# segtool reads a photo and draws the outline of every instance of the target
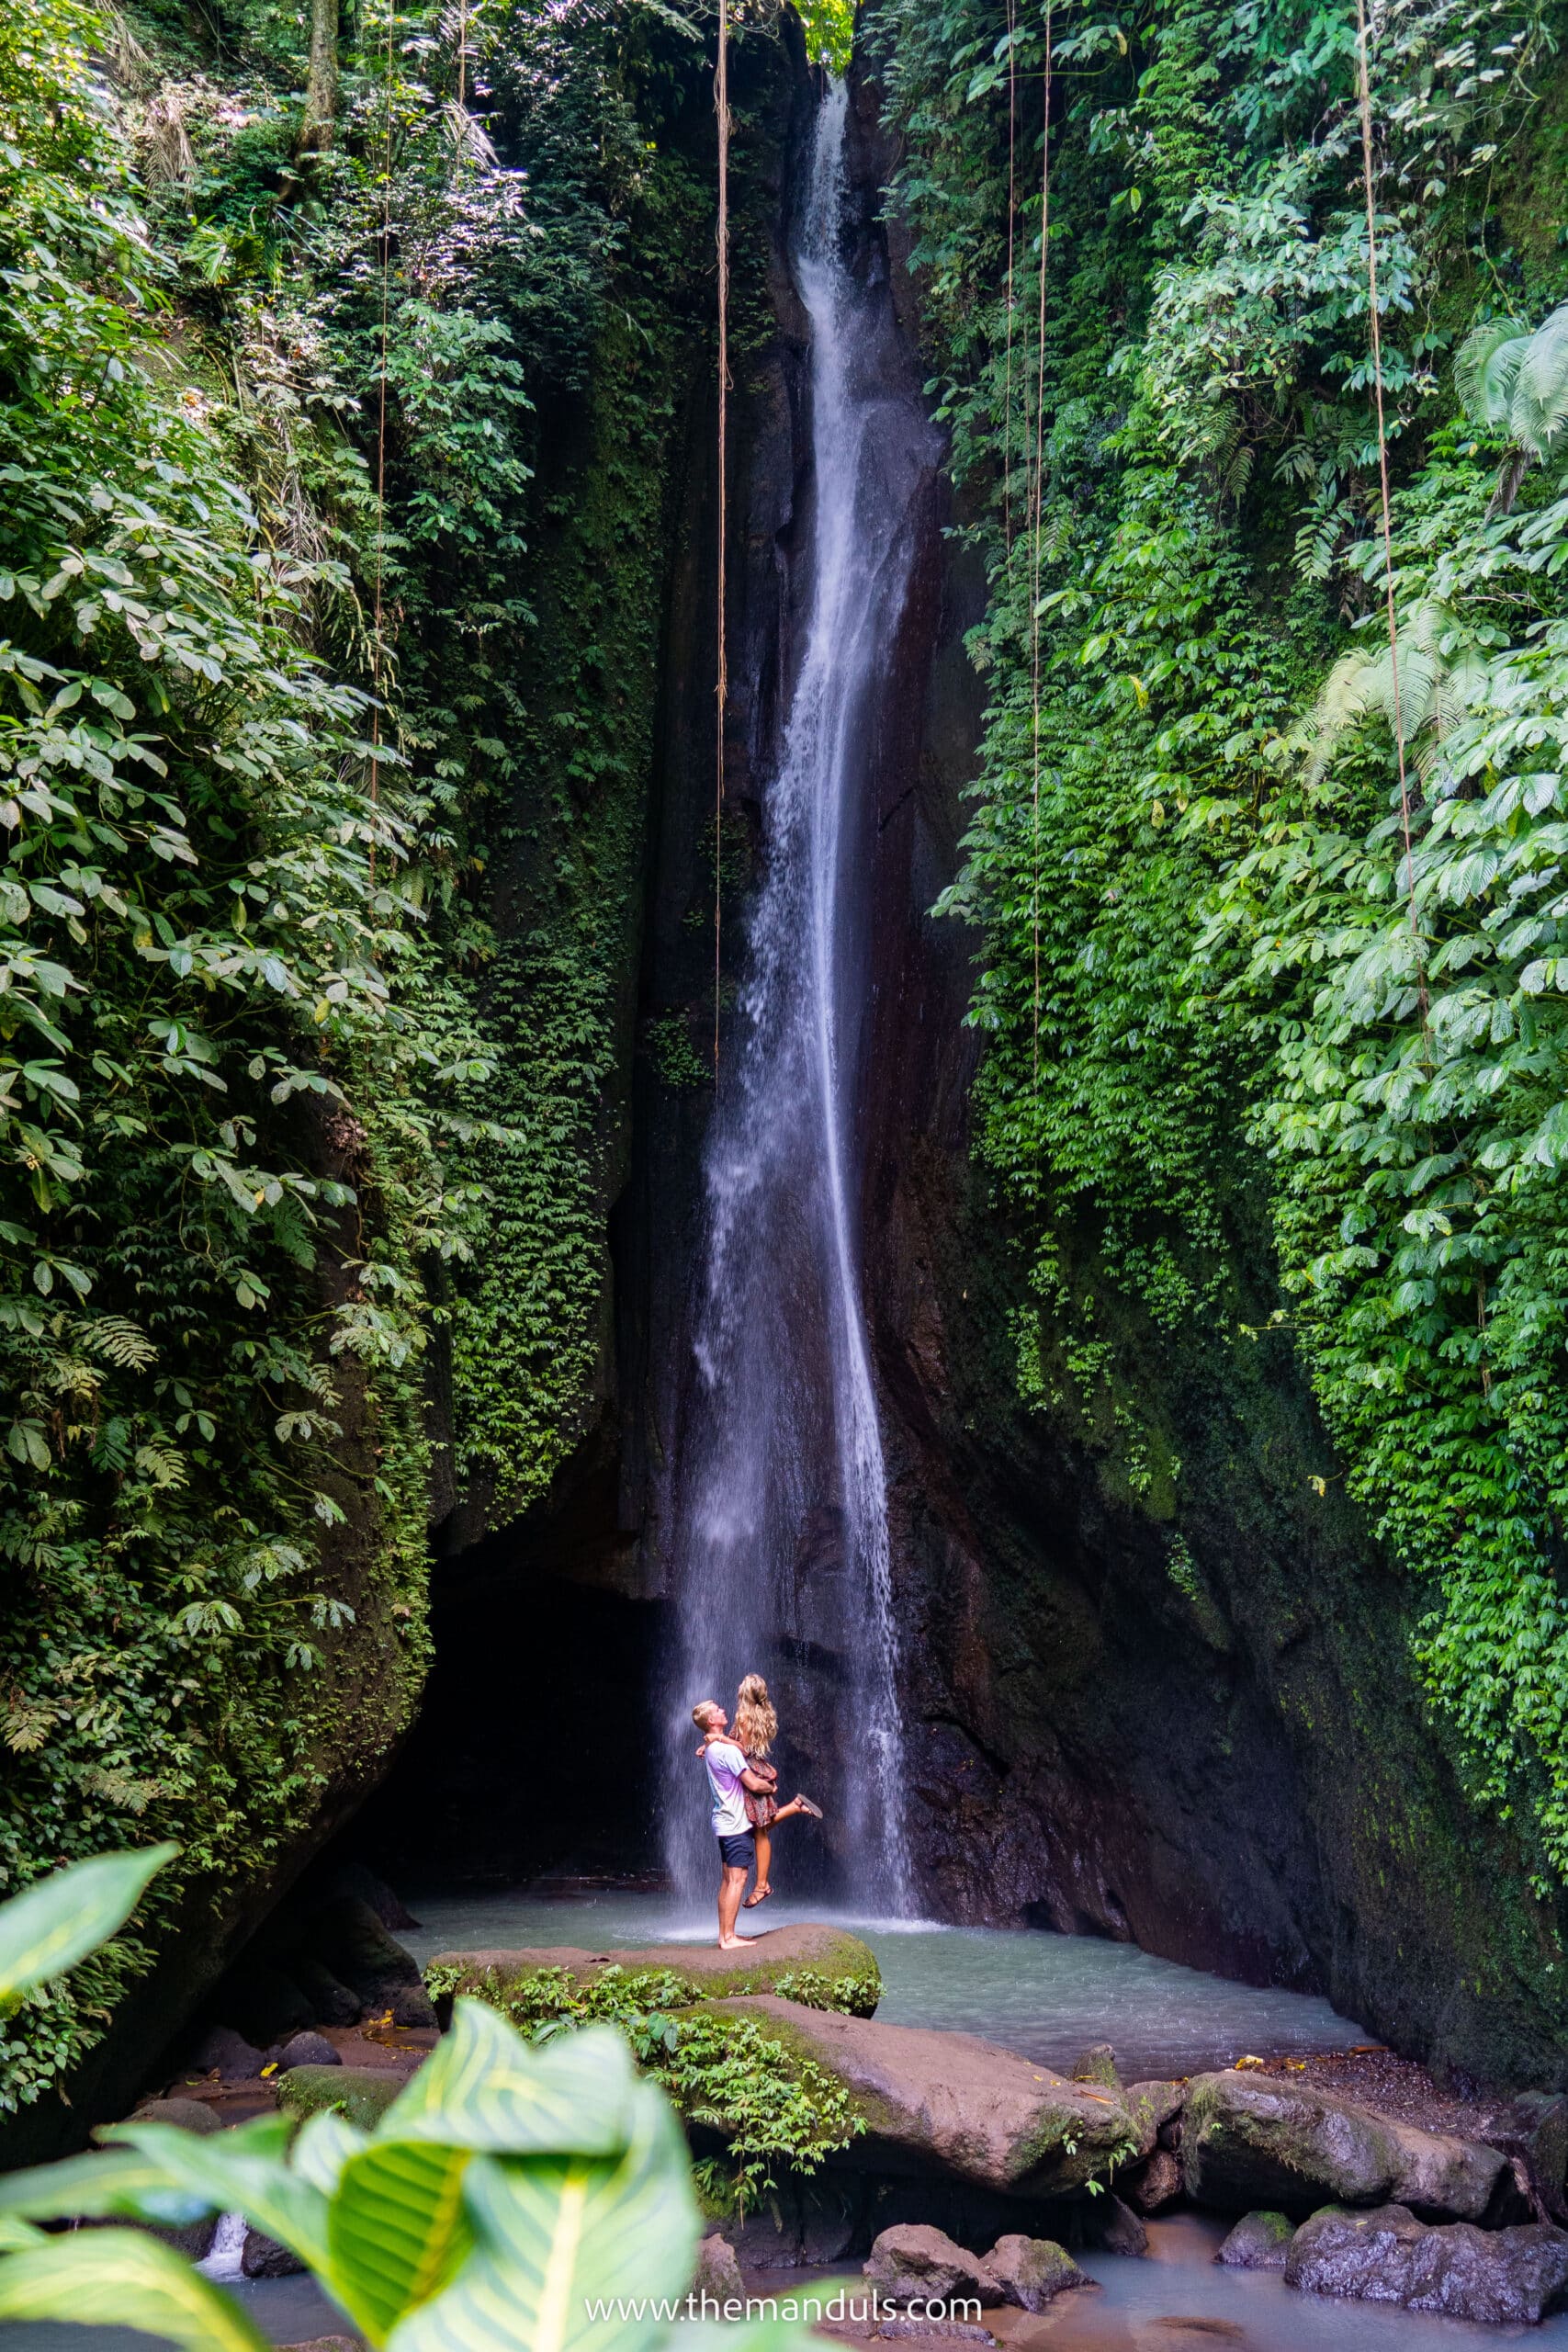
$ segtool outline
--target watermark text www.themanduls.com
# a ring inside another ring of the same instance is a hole
[[[954,2297],[887,2301],[874,2287],[866,2290],[840,2290],[826,2297],[803,2293],[722,2298],[694,2290],[682,2297],[662,2299],[640,2297],[584,2299],[584,2312],[589,2322],[658,2323],[670,2325],[681,2321],[791,2321],[807,2324],[874,2324],[895,2317],[915,2321],[979,2322],[982,2309],[978,2300]]]

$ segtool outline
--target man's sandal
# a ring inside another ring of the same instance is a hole
[[[752,1908],[770,1896],[772,1892],[771,1885],[764,1885],[745,1898],[743,1907]]]

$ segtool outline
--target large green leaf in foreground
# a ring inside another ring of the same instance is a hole
[[[269,2346],[246,2314],[173,2249],[150,2235],[132,2231],[79,2231],[0,2259],[0,2321],[49,2321],[128,2328],[168,2340],[193,2352],[269,2352]]]
[[[96,1858],[57,1871],[0,1906],[0,2016],[15,2006],[24,1995],[70,1969],[114,1935],[130,1915],[155,1872],[179,1850],[171,1843]]]

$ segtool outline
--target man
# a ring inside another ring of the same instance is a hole
[[[712,1826],[719,1844],[720,1881],[717,1901],[720,1950],[736,1949],[748,1939],[739,1938],[735,1930],[744,1888],[753,1860],[753,1832],[745,1811],[744,1790],[769,1793],[769,1783],[750,1770],[741,1748],[724,1736],[728,1729],[727,1713],[716,1702],[705,1700],[693,1708],[693,1720],[704,1736],[703,1756],[712,1797]]]

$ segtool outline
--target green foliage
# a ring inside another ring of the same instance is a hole
[[[296,162],[304,23],[258,0],[224,0],[199,18],[148,0],[133,27],[69,0],[25,0],[0,28],[1,600],[12,635],[0,652],[0,1343],[10,1409],[0,1422],[0,1717],[15,1792],[0,1834],[0,1878],[18,1884],[136,1820],[183,1849],[141,1924],[0,2035],[0,2109],[38,2098],[94,2043],[183,1889],[199,1881],[210,1904],[278,1855],[336,1774],[369,1769],[406,1724],[424,1668],[425,1528],[433,1467],[424,1358],[433,1340],[456,1370],[457,1469],[500,1516],[541,1491],[592,1411],[605,1264],[606,1137],[649,746],[665,469],[686,375],[706,336],[700,180],[677,150],[704,54],[693,27],[654,0],[368,11],[344,31],[343,108],[329,152]]]
[[[698,2223],[681,2137],[664,2098],[636,2078],[619,2037],[592,2030],[536,2054],[482,2004],[461,2003],[449,2035],[370,2134],[333,2115],[318,2115],[293,2138],[286,2118],[266,2118],[209,2140],[158,2124],[117,2126],[92,2170],[104,2177],[89,2210],[158,2219],[172,2194],[192,2213],[234,2210],[292,2249],[371,2345],[423,2347],[660,2341],[668,2324],[593,2315],[593,2298],[680,2296],[694,2268]],[[183,2341],[251,2346],[261,2341],[231,2303],[175,2257],[136,2234],[90,2232],[0,2260],[0,2314],[63,2318],[100,2315],[118,2280],[121,2322]],[[6,2191],[8,2211],[63,2216],[81,2210],[80,2167],[66,2165],[11,2178]]]
[[[483,1984],[477,1995],[539,2042],[592,2024],[611,2024],[624,2035],[642,2070],[664,2088],[687,2123],[721,2132],[726,2143],[723,2165],[710,2166],[709,2194],[742,2211],[773,2184],[775,2167],[807,2174],[864,2128],[841,2086],[813,2061],[789,2050],[754,2018],[732,2017],[700,2007],[693,1983],[672,1969],[626,1969],[613,1964],[585,1981],[564,1968],[537,1968],[511,1985]],[[869,2015],[881,1990],[877,1982],[866,2010],[850,2006],[867,1997],[867,1979],[837,1980],[816,1971],[796,1971],[792,1979],[819,1996],[807,2005]],[[424,1972],[433,1998],[446,1997],[469,1972],[452,1964]],[[781,1981],[775,1988],[787,1999],[805,1996]]]
[[[771,1989],[778,1996],[814,2009],[867,2018],[874,2016],[882,1997],[883,1987],[879,1973],[833,1973],[807,1966],[785,1971],[775,1979]]]
[[[1050,255],[1040,348],[1040,16],[980,0],[881,0],[873,30],[905,155],[899,176],[940,342],[939,393],[993,590],[973,649],[992,690],[965,867],[943,904],[980,925],[987,950],[972,1015],[987,1033],[979,1148],[1032,1241],[1032,1298],[1015,1318],[1022,1392],[1135,1453],[1110,1344],[1123,1300],[1156,1326],[1234,1322],[1250,1199],[1269,1199],[1292,1327],[1359,1496],[1432,1597],[1416,1665],[1476,1793],[1518,1821],[1544,1874],[1568,1870],[1562,1272],[1550,1208],[1564,1083],[1555,1003],[1559,752],[1562,258],[1531,197],[1542,75],[1563,30],[1556,6],[1426,0],[1382,21],[1371,57],[1385,411],[1394,473],[1398,715],[1408,747],[1414,862],[1404,865],[1384,594],[1352,18],[1303,3],[1270,14],[1155,0],[1115,25],[1055,10]],[[1014,280],[1008,280],[1009,105],[1017,110]],[[1454,380],[1481,433],[1450,426],[1445,351],[1460,345]]]
[[[135,1852],[99,1857],[61,1871],[0,1907],[0,2014],[12,2012],[25,1996],[73,1968],[117,1933],[136,1907],[154,1874],[173,1858],[175,1849],[167,1845]]]
[[[676,2029],[670,2050],[654,2060],[651,2069],[687,2123],[722,2134],[731,2193],[739,2208],[754,2204],[775,2182],[775,2171],[810,2175],[828,2154],[847,2145],[865,2129],[864,2119],[853,2109],[847,2089],[813,2059],[787,2051],[762,2020],[696,2012],[671,2021]]]
[[[811,62],[824,66],[834,74],[847,73],[852,51],[855,15],[853,0],[790,0],[805,33],[807,56]]]

